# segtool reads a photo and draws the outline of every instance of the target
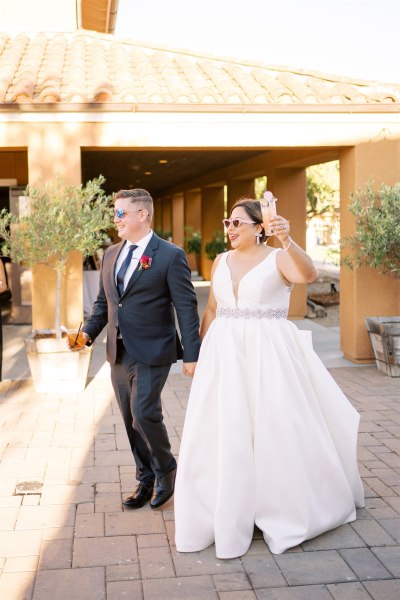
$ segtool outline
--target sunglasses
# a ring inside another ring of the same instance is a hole
[[[120,219],[124,217],[128,212],[139,212],[146,209],[136,209],[128,210],[122,209],[118,208],[120,209],[113,209],[114,218],[115,217],[116,217]]]
[[[236,218],[227,218],[222,220],[222,222],[225,228],[228,229],[230,225],[233,225],[234,229],[238,229],[242,224],[255,224],[257,223],[253,221],[248,219]]]

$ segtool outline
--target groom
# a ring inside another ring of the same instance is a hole
[[[107,358],[111,365],[112,384],[122,414],[136,466],[137,489],[123,502],[127,506],[140,509],[149,499],[151,508],[156,509],[166,503],[173,494],[176,470],[176,461],[172,453],[162,413],[161,394],[171,366],[179,358],[183,358],[183,373],[193,376],[200,348],[199,325],[196,296],[190,278],[190,273],[184,250],[158,237],[150,228],[153,214],[153,199],[146,190],[137,188],[132,190],[120,190],[115,196],[114,221],[122,242],[107,249],[102,260],[99,292],[90,317],[83,326],[84,338],[83,344],[91,344],[107,324]],[[182,346],[176,329],[174,307],[176,312],[182,340]]]

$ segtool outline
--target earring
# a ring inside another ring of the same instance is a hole
[[[256,240],[256,244],[258,245],[260,244],[260,240],[262,236],[262,233],[257,233],[255,234]]]

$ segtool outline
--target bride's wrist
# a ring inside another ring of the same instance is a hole
[[[292,239],[289,235],[284,241],[281,241],[283,249],[283,251],[288,251],[291,245],[293,240]]]

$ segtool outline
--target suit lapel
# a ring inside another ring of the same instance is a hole
[[[116,278],[116,264],[119,256],[126,242],[125,241],[123,242],[119,242],[121,243],[115,245],[115,250],[113,258],[112,257],[111,273],[113,285],[113,288],[118,299],[120,298],[118,290],[115,280]]]
[[[149,242],[144,251],[142,256],[147,256],[153,259],[158,247],[159,243],[159,238],[154,232]],[[136,269],[133,273],[126,287],[123,295],[130,291],[133,286],[142,274],[146,269],[140,269],[140,260]]]

